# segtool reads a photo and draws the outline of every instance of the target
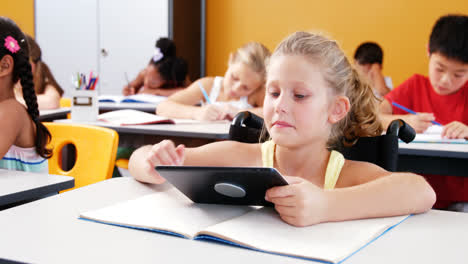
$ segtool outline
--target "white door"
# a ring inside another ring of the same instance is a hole
[[[72,74],[78,72],[87,73],[98,70],[98,29],[96,17],[97,4],[97,0],[63,1],[65,0],[35,0],[35,17],[36,39],[42,50],[42,58],[49,66],[53,74],[66,93],[64,95],[70,97],[72,89],[71,78]]]
[[[167,37],[169,34],[169,12],[168,0],[99,0],[98,14],[100,27],[99,32],[99,40],[100,52],[99,56],[100,68],[100,94],[121,94],[122,88],[126,83],[125,72],[131,80],[147,65],[154,51],[155,43],[159,37]]]

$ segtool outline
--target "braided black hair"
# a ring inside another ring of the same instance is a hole
[[[49,158],[52,154],[52,150],[45,147],[51,139],[51,135],[47,128],[39,121],[39,113],[36,94],[34,88],[32,71],[29,61],[29,48],[25,36],[17,25],[11,19],[4,17],[0,17],[0,43],[4,42],[7,37],[10,36],[16,40],[20,48],[17,52],[12,52],[3,45],[0,48],[0,58],[2,58],[6,55],[10,55],[13,59],[14,63],[13,70],[13,82],[15,83],[20,79],[23,93],[23,97],[27,106],[27,111],[30,117],[36,126],[36,136],[35,145],[37,153],[44,158]]]

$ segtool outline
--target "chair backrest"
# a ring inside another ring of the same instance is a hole
[[[400,119],[392,121],[388,127],[385,135],[374,137],[361,137],[352,147],[345,147],[338,150],[344,155],[346,159],[370,162],[376,164],[389,171],[396,171],[398,160],[398,143],[399,139],[407,143],[411,142],[414,138],[416,134],[413,128]],[[238,113],[234,118],[231,124],[229,133],[231,141],[232,140],[248,143],[258,143],[267,140],[267,135],[260,139],[263,123],[263,119],[247,111]]]
[[[111,129],[94,126],[74,124],[53,123],[45,122],[43,123],[49,130],[52,136],[51,145],[53,149],[53,155],[49,160],[49,173],[53,174],[71,176],[75,178],[75,188],[77,188],[111,178],[114,166],[118,144],[118,136],[117,132]],[[74,145],[76,150],[75,163],[71,170],[65,171],[62,168],[62,149],[69,144]]]
[[[264,119],[248,111],[244,111],[238,113],[233,119],[230,126],[229,135],[229,139],[241,142],[248,143],[256,143],[263,142],[269,138],[268,133],[265,129],[263,136],[262,133]]]
[[[71,98],[61,98],[59,102],[61,108],[62,107],[71,107]]]
[[[389,171],[396,171],[398,163],[398,144],[400,139],[404,142],[409,143],[414,139],[416,134],[413,128],[400,119],[392,121],[389,125],[384,135],[373,137],[361,137],[352,147],[345,147],[339,150],[343,154],[346,159],[361,161],[364,161],[376,164]]]

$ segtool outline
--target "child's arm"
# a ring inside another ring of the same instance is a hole
[[[417,133],[421,133],[425,131],[429,127],[433,124],[430,122],[436,119],[432,113],[418,113],[417,115],[413,114],[399,115],[392,115],[392,106],[385,98],[381,103],[379,109],[379,116],[381,120],[383,128],[386,129],[391,122],[396,119],[402,119],[412,127],[414,128]]]
[[[14,99],[5,100],[0,103],[0,120],[2,120],[2,129],[0,143],[0,158],[1,160],[10,148],[15,142],[18,138],[22,129],[24,124],[23,120],[25,117],[24,113],[25,111],[24,107],[18,102]]]
[[[158,165],[165,165],[220,166],[261,166],[261,156],[259,144],[249,144],[232,141],[224,141],[212,143],[195,148],[186,148],[182,145],[175,146],[173,142],[169,140],[165,140],[157,144],[141,147],[132,154],[129,161],[129,170],[132,176],[139,181],[158,184],[162,183],[166,180],[160,176],[154,168]]]
[[[200,82],[208,95],[211,90],[214,78],[210,77],[205,77],[193,83],[185,89],[172,95],[165,101],[159,104],[157,108],[157,114],[163,116],[175,118],[180,118],[200,120],[222,120],[227,117],[227,113],[224,112],[222,108],[215,105],[209,104],[202,107],[194,106],[205,99],[199,87]]]
[[[143,86],[144,82],[145,73],[146,69],[142,69],[144,70],[140,71],[136,78],[128,84],[124,86],[123,91],[122,89],[122,94],[125,96],[136,94],[138,93],[139,89]]]
[[[151,89],[154,90],[154,95],[165,96],[170,96],[176,93],[185,89],[185,87],[178,87],[174,88],[163,88]]]
[[[381,71],[381,65],[377,63],[375,63],[371,65],[369,72],[369,77],[373,86],[373,87],[382,97],[386,95],[390,90],[386,85],[384,77]]]
[[[43,94],[38,94],[37,97],[38,106],[40,110],[49,109],[56,109],[60,107],[60,99],[61,97],[57,90],[51,85],[50,84],[46,86]]]
[[[468,139],[468,126],[462,123],[457,121],[454,121],[450,123],[446,125],[445,125],[441,135],[442,137],[446,137],[450,139],[464,139],[462,138]]]
[[[282,219],[288,223],[297,226],[306,226],[323,222],[338,221],[376,217],[383,217],[425,212],[431,208],[435,201],[435,193],[429,184],[420,176],[409,173],[390,173],[373,164],[351,161],[346,161],[339,179],[338,186],[332,190],[324,190],[306,180],[296,177],[287,178],[291,185],[271,188],[267,191],[266,199],[273,202]]]

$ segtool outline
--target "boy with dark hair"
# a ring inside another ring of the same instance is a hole
[[[390,77],[384,77],[382,73],[383,53],[382,49],[377,43],[373,42],[363,42],[356,50],[354,56],[355,66],[360,75],[368,79],[377,97],[382,97],[390,91],[391,87],[391,81]]]
[[[443,125],[442,136],[448,138],[468,138],[468,16],[462,15],[447,15],[438,19],[434,26],[430,37],[429,50],[429,77],[416,74],[411,77],[394,90],[387,94],[380,106],[381,118],[384,128],[394,119],[401,118],[411,125],[419,133],[424,132],[435,120]],[[468,178],[449,176],[427,175],[427,179],[436,191],[438,199],[435,207],[446,207],[453,202],[468,202],[468,190],[464,190],[464,185],[468,186]],[[392,105],[392,101],[417,112],[417,115],[409,114]]]

